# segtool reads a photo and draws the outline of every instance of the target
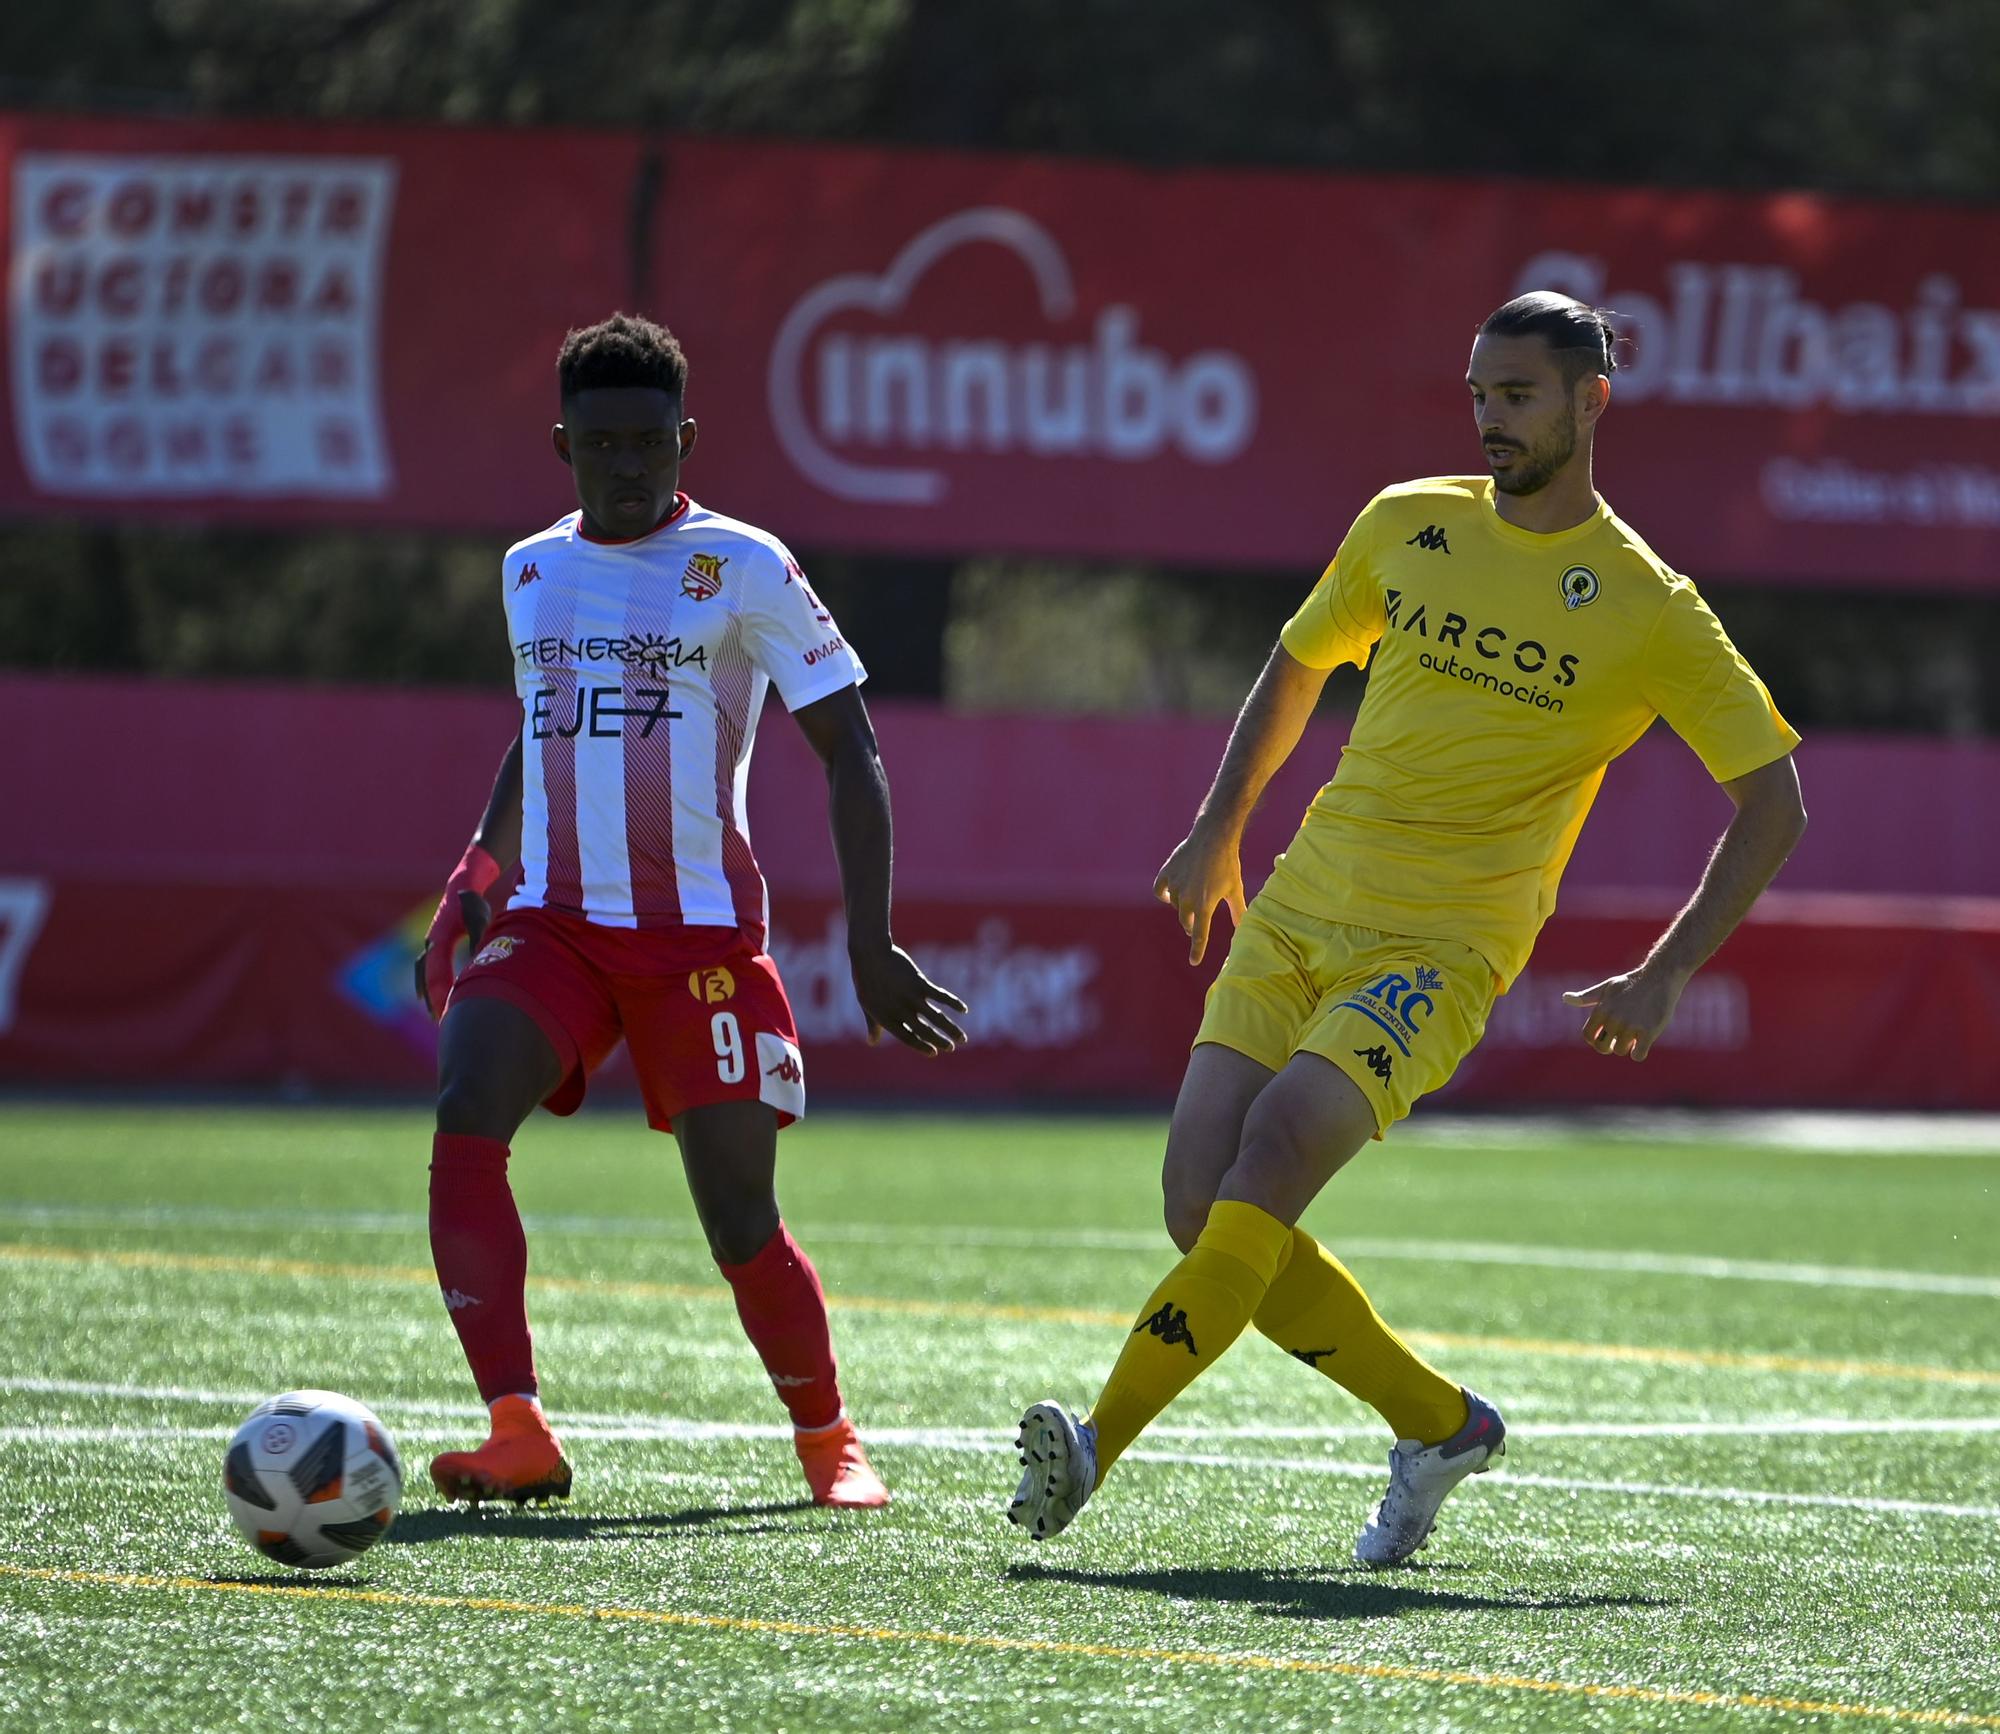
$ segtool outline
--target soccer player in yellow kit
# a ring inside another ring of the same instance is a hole
[[[1228,958],[1210,992],[1172,1119],[1163,1173],[1167,1227],[1185,1255],[1146,1301],[1089,1416],[1043,1401],[1024,1414],[1019,1441],[1025,1468],[1009,1517],[1039,1540],[1063,1529],[1146,1425],[1250,1325],[1378,1411],[1394,1432],[1389,1487],[1363,1524],[1355,1554],[1367,1566],[1395,1565],[1424,1545],[1449,1490],[1503,1454],[1506,1426],[1498,1408],[1431,1367],[1383,1322],[1347,1268],[1295,1224],[1308,1203],[1352,1155],[1445,1081],[1480,1037],[1492,1002],[1523,968],[1606,767],[1663,715],[1736,804],[1695,893],[1638,967],[1566,998],[1584,1011],[1582,1038],[1604,1056],[1643,1061],[1690,978],[1744,917],[1804,831],[1791,728],[1692,584],[1669,569],[1593,490],[1591,440],[1611,397],[1614,333],[1601,311],[1539,291],[1504,304],[1479,328],[1466,378],[1490,475],[1420,480],[1387,489],[1366,507],[1281,637],[1240,713],[1212,788],[1154,888],[1177,912],[1198,963],[1220,904],[1236,925]],[[1367,664],[1369,688],[1337,770],[1247,910],[1238,859],[1244,822],[1300,736],[1332,667]]]

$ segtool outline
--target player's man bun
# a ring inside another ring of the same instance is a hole
[[[1591,373],[1612,374],[1617,366],[1615,350],[1618,339],[1609,310],[1592,307],[1567,295],[1545,290],[1519,295],[1491,313],[1479,328],[1479,335],[1543,337],[1553,352],[1568,386]]]
[[[661,389],[677,399],[684,395],[689,367],[679,343],[668,329],[645,318],[620,312],[590,327],[571,329],[560,348],[557,362],[561,397],[566,400],[581,391],[602,388],[636,387]]]

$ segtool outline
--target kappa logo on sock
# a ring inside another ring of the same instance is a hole
[[[1316,1350],[1300,1349],[1288,1350],[1292,1357],[1317,1370],[1320,1359],[1337,1353],[1337,1348],[1330,1347]]]
[[[810,1386],[818,1381],[813,1375],[800,1376],[772,1373],[768,1375],[773,1386],[779,1389],[789,1389]]]
[[[1199,1353],[1194,1337],[1188,1327],[1187,1315],[1183,1309],[1176,1309],[1171,1302],[1164,1302],[1157,1312],[1134,1327],[1133,1335],[1149,1331],[1167,1345],[1184,1344],[1192,1356]]]
[[[479,1297],[471,1296],[456,1288],[443,1291],[444,1301],[448,1309],[454,1312],[465,1308],[478,1306],[483,1304]]]

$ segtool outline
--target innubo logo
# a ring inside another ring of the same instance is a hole
[[[1067,259],[1053,237],[1026,214],[985,206],[950,216],[912,238],[880,276],[856,273],[830,278],[804,294],[781,323],[771,353],[767,382],[769,406],[780,442],[799,471],[840,498],[909,505],[936,504],[948,493],[948,477],[934,462],[909,461],[923,454],[975,452],[1142,462],[1172,451],[1198,463],[1223,464],[1243,452],[1256,430],[1258,399],[1254,374],[1242,356],[1218,348],[1176,358],[1141,341],[1139,310],[1122,302],[1107,305],[1095,316],[1089,341],[1064,344],[985,337],[935,339],[892,327],[926,273],[946,254],[975,243],[997,244],[1023,264],[1044,322],[1073,318],[1077,300]],[[878,315],[885,328],[861,334],[827,328],[836,315],[855,311]],[[855,455],[857,448],[883,455],[880,463]]]

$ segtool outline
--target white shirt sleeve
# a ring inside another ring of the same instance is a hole
[[[793,711],[866,679],[865,668],[811,588],[796,560],[780,545],[774,545],[771,558],[759,560],[744,600],[745,640],[753,661],[776,687],[788,710]]]

